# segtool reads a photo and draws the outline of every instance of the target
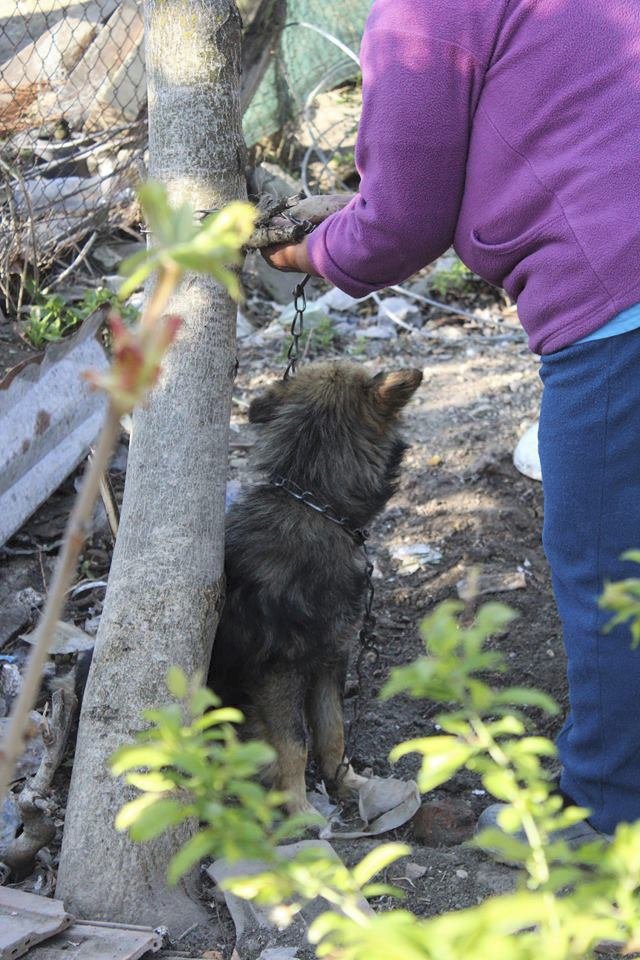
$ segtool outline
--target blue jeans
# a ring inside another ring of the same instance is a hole
[[[639,565],[619,560],[625,549],[640,548],[640,328],[621,335],[578,343],[542,358],[541,375],[544,386],[539,433],[545,509],[543,539],[564,634],[568,662],[569,712],[557,742],[563,769],[560,787],[578,804],[591,809],[590,822],[602,832],[612,832],[618,822],[640,820],[640,649],[632,650],[628,626],[602,633],[610,616],[596,605],[606,581],[640,575]]]

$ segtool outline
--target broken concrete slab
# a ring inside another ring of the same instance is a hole
[[[60,901],[49,899],[8,887],[0,887],[0,960],[15,960],[26,953],[34,946],[68,928],[73,922],[73,917],[65,911],[64,906]]]
[[[30,960],[136,960],[147,952],[157,952],[162,944],[162,934],[152,928],[86,921],[76,921],[68,929],[29,952]]]
[[[89,317],[74,337],[50,346],[47,351],[16,372],[10,371],[0,385],[0,544],[4,543],[47,498],[83,459],[96,439],[105,417],[106,401],[103,395],[90,390],[82,375],[87,369],[106,371],[109,361],[97,334],[103,320],[102,310]]]

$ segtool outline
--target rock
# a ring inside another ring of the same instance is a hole
[[[43,733],[47,731],[47,723],[41,714],[36,711],[31,711],[27,728],[25,748],[17,763],[12,779],[17,780],[35,774],[39,767],[45,749]],[[1,718],[0,723],[0,740],[4,737],[9,724],[9,718]]]
[[[236,338],[241,339],[245,338],[256,332],[256,329],[242,312],[242,311],[238,309],[236,321]]]
[[[492,895],[506,895],[515,892],[518,881],[518,873],[512,867],[496,863],[492,861],[488,861],[479,865],[476,877],[476,883],[483,893],[486,892]]]
[[[460,844],[472,837],[475,826],[476,818],[473,809],[466,801],[453,797],[448,797],[441,800],[433,800],[424,802],[413,818],[412,823],[414,837],[429,846],[451,846]]]
[[[387,298],[381,301],[378,316],[378,321],[383,322],[392,314],[394,319],[405,322],[410,315],[420,312],[418,306],[413,302],[403,297],[396,296]]]
[[[318,298],[315,303],[326,309],[338,312],[345,312],[350,310],[368,298],[367,296],[357,299],[347,294],[335,286],[330,290]]]
[[[390,325],[375,324],[364,328],[358,329],[356,332],[357,337],[369,339],[388,340],[393,339],[396,335],[394,327]]]
[[[3,574],[3,580],[0,586],[0,649],[9,640],[30,623],[36,610],[41,606],[44,597],[32,588],[23,585],[28,575],[27,571],[17,564],[14,569],[4,569]]]
[[[304,330],[307,332],[323,324],[330,324],[331,321],[325,309],[319,305],[317,301],[308,301],[307,307],[304,314]],[[282,310],[280,315],[274,323],[279,325],[287,330],[289,329],[294,318],[295,312],[292,302]]]
[[[51,656],[71,654],[93,649],[95,638],[73,624],[59,620],[55,625],[53,636],[48,650]],[[37,631],[21,635],[20,639],[33,646],[37,638]]]
[[[15,663],[9,662],[2,662],[0,665],[0,716],[7,716],[13,701],[19,692],[22,685],[22,678],[19,670]]]
[[[284,305],[292,302],[294,287],[304,279],[304,274],[283,272],[272,268],[264,259],[258,251],[252,251],[246,256],[243,272],[252,277],[268,294],[276,303]],[[309,296],[309,283],[306,288]]]
[[[411,880],[418,879],[425,875],[427,871],[426,867],[416,862],[410,861],[404,867],[404,871],[406,878]]]

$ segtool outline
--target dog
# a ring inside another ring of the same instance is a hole
[[[364,781],[345,762],[343,702],[349,647],[363,614],[366,567],[360,532],[379,514],[395,490],[406,445],[400,434],[399,415],[422,381],[422,372],[411,369],[369,375],[359,366],[344,362],[319,363],[306,365],[295,377],[273,384],[249,406],[249,421],[259,427],[253,464],[268,477],[232,505],[227,516],[225,562],[227,593],[214,645],[208,683],[225,704],[239,706],[246,714],[250,735],[266,741],[275,749],[274,787],[286,793],[289,813],[307,812],[305,776],[310,732],[321,773],[328,785],[335,785],[340,770],[339,792],[357,790]]]

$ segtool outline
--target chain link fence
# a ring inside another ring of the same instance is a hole
[[[32,286],[71,276],[76,267],[90,265],[97,241],[123,230],[135,234],[136,212],[133,189],[144,174],[147,137],[142,0],[94,0],[81,4],[60,0],[0,0],[0,286],[6,309],[15,315]],[[245,138],[249,146],[277,131],[297,117],[301,133],[303,183],[308,190],[328,185],[341,181],[330,162],[337,151],[352,149],[356,116],[328,104],[318,112],[318,98],[358,73],[357,52],[370,0],[289,0],[286,24],[270,64],[244,118]]]

